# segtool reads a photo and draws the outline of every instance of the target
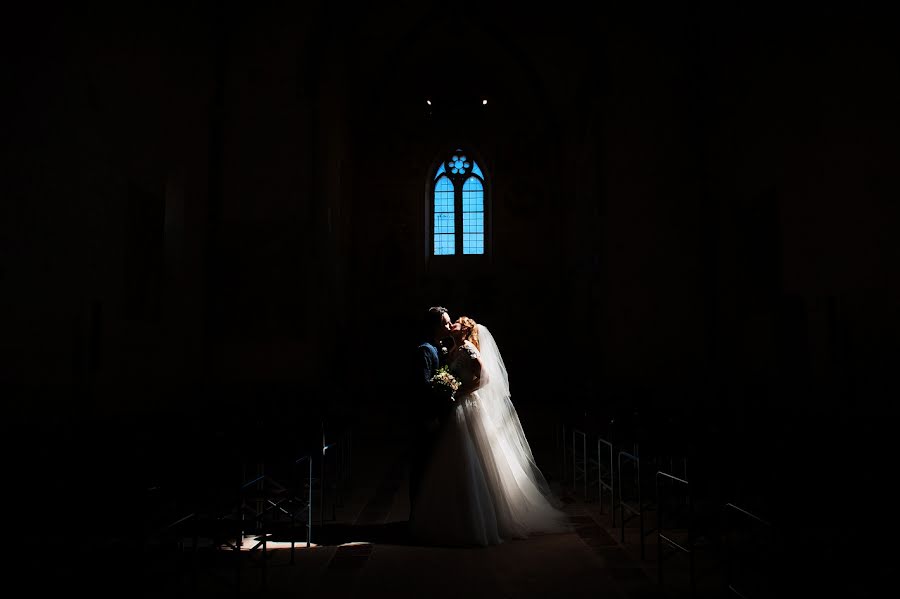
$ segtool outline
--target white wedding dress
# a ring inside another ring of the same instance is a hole
[[[480,354],[489,382],[477,391],[457,398],[456,405],[443,424],[430,461],[424,474],[417,500],[410,516],[410,529],[414,538],[425,543],[444,545],[491,545],[537,533],[563,532],[570,529],[566,514],[554,506],[555,501],[545,479],[536,465],[516,412],[510,400],[507,373],[495,341],[486,327],[477,324],[481,351],[468,343],[457,350],[449,362],[450,371],[462,381],[474,379],[473,365]]]

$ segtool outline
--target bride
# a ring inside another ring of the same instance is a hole
[[[536,464],[510,397],[507,372],[494,339],[486,327],[463,315],[452,325],[450,332],[456,343],[446,360],[450,371],[462,383],[456,394],[455,404],[442,426],[429,464],[423,478],[417,500],[410,516],[410,530],[415,538],[424,542],[445,545],[491,545],[541,532],[561,532],[569,529],[566,514],[556,508],[548,484]]]

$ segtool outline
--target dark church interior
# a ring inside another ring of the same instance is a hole
[[[5,464],[11,572],[32,593],[165,597],[191,595],[568,597],[880,597],[890,590],[895,424],[900,331],[900,143],[897,15],[873,3],[590,3],[412,2],[351,4],[323,1],[202,0],[179,3],[21,3],[4,14],[3,181],[0,224],[1,387],[5,405]],[[431,305],[471,317],[492,330],[508,370],[511,396],[537,463],[571,520],[573,531],[476,548],[419,545],[407,535],[411,357],[422,339],[420,321]],[[436,182],[458,156],[480,169],[481,247],[463,253],[461,225],[449,236],[451,252],[436,255]]]

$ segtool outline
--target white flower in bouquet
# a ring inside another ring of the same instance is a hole
[[[442,366],[435,373],[431,380],[432,387],[444,392],[450,396],[451,400],[455,401],[455,393],[461,385],[460,381],[450,372],[448,366]]]

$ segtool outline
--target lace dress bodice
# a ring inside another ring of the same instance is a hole
[[[477,369],[477,362],[480,356],[479,351],[471,344],[467,342],[457,349],[450,357],[448,362],[448,366],[451,372],[460,382],[465,383],[472,381],[476,377]]]

